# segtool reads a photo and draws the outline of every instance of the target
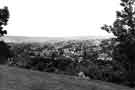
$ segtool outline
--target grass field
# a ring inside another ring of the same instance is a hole
[[[91,80],[89,81],[77,78],[77,77],[62,75],[54,74],[43,72],[34,71],[22,69],[20,69],[13,67],[4,66],[0,66],[0,90],[135,90],[135,89],[131,89],[127,87],[117,85],[109,83],[99,81]]]

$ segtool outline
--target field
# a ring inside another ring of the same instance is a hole
[[[52,73],[41,72],[28,70],[15,68],[16,67],[0,66],[0,79],[1,77],[0,84],[0,90],[135,90],[126,87],[113,84],[94,80],[87,81],[87,80],[80,79],[76,77],[63,75],[51,74]]]

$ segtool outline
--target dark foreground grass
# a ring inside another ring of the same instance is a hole
[[[63,75],[53,74],[48,73],[44,72],[33,71],[22,69],[20,69],[12,67],[4,66],[0,66],[0,90],[135,90],[135,89],[131,89],[127,87],[116,85],[109,83],[98,81],[91,80],[89,81],[76,78],[77,77]]]

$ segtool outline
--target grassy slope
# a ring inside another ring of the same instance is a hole
[[[52,74],[44,72],[33,71],[22,69],[15,68],[6,66],[0,66],[0,90],[130,90],[129,88],[117,85],[111,84],[112,83],[108,83],[97,81],[88,81],[75,78],[75,77],[63,75]]]

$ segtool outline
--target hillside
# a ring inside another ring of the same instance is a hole
[[[75,78],[75,77],[63,75],[52,74],[44,72],[33,71],[22,69],[15,68],[6,66],[0,66],[0,79],[1,77],[0,84],[0,90],[133,90],[126,87],[121,86],[112,84],[111,83],[107,83],[99,81],[88,81],[80,79]]]

